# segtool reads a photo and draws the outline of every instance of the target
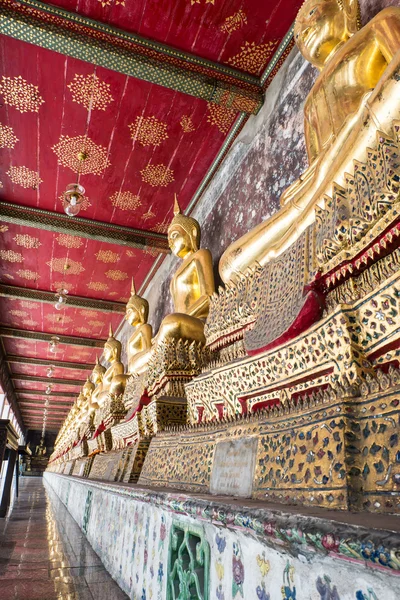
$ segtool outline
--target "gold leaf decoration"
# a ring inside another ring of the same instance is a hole
[[[109,250],[101,250],[95,254],[96,257],[98,261],[105,263],[114,263],[118,262],[119,258],[119,254],[111,251]]]
[[[82,334],[89,334],[92,332],[87,328],[82,326],[76,328],[76,331]],[[82,357],[86,357],[87,355],[87,353],[77,353],[76,356]]]
[[[81,310],[80,313],[80,315],[86,318],[97,317],[98,315],[97,311],[91,310]]]
[[[137,195],[135,195],[128,191],[123,192],[116,192],[109,198],[113,206],[122,210],[134,210],[141,205],[140,197]]]
[[[10,310],[9,313],[10,315],[21,318],[28,317],[28,313],[26,311],[20,310]]]
[[[169,137],[167,133],[167,124],[160,121],[154,116],[149,117],[137,116],[134,123],[128,125],[131,135],[131,137],[134,141],[138,141],[142,146],[158,146]]]
[[[10,228],[6,225],[2,224],[0,226],[0,233],[4,233],[8,231],[9,229]]]
[[[14,78],[3,76],[0,85],[0,94],[2,94],[4,98],[4,103],[15,108],[21,113],[30,112],[38,112],[40,107],[44,102],[43,98],[41,97],[37,86],[29,83],[20,76],[12,77]]]
[[[73,101],[84,106],[88,110],[101,110],[105,111],[108,106],[113,100],[110,90],[110,85],[100,80],[96,74],[89,74],[85,76],[80,74],[75,74],[73,81],[67,85],[72,94]]]
[[[97,327],[102,327],[104,325],[104,321],[95,320],[91,320],[90,322],[89,320],[89,325],[96,328]]]
[[[37,189],[42,180],[39,175],[39,173],[31,170],[24,166],[17,167],[15,166],[10,166],[10,167],[6,174],[9,176],[12,182],[25,188]]]
[[[128,278],[128,274],[119,270],[110,270],[105,273],[106,277],[115,281],[122,281]]]
[[[27,326],[28,327],[36,327],[40,324],[39,323],[31,319],[27,319],[22,321],[23,325]]]
[[[151,256],[156,257],[161,252],[155,248],[151,247],[145,247],[143,250],[144,253]]]
[[[118,292],[112,291],[114,292],[110,292],[108,295],[113,297],[118,296]]]
[[[53,313],[46,315],[46,319],[54,323],[58,322],[62,322],[63,325],[74,322],[73,321],[73,319],[69,316],[58,313]]]
[[[61,289],[65,289],[68,291],[70,291],[74,286],[74,284],[69,282],[67,283],[63,281],[57,281],[52,284],[52,286],[55,292],[56,291]]]
[[[24,259],[21,253],[15,252],[11,250],[0,250],[0,258],[5,261],[11,262],[15,262],[19,263],[23,262]]]
[[[155,226],[150,229],[158,233],[167,233],[170,223],[168,220],[164,219],[162,222],[158,222]]]
[[[152,218],[156,216],[154,212],[153,213],[150,209],[145,213],[143,213],[141,217],[143,221],[147,221],[147,220]]]
[[[64,273],[67,275],[78,275],[86,270],[79,261],[75,261],[71,259],[67,258],[53,258],[52,260],[46,263],[50,267],[52,271],[57,272]]]
[[[13,149],[15,145],[19,140],[15,135],[13,130],[11,127],[0,124],[0,148],[6,148]]]
[[[254,42],[250,43],[246,41],[242,47],[240,52],[227,60],[228,63],[239,69],[255,75],[259,74],[261,70],[265,67],[269,59],[273,54],[277,45],[275,41],[270,41],[265,44],[257,45]]]
[[[81,136],[71,137],[62,135],[58,143],[53,146],[52,148],[58,158],[59,164],[69,168],[76,173],[85,174],[94,174],[99,175],[111,164],[107,156],[107,148],[96,144],[88,136]]]
[[[21,307],[29,309],[34,309],[38,306],[37,305],[35,302],[25,301],[21,301]]]
[[[161,186],[159,187],[164,187],[168,185],[174,181],[174,174],[173,170],[169,168],[162,164],[154,165],[149,163],[144,169],[140,171],[142,178],[143,182],[147,183],[154,187]]]
[[[21,246],[28,249],[32,249],[32,248],[36,249],[40,247],[41,245],[39,238],[33,237],[27,234],[16,234],[16,235],[13,239],[19,247],[20,246]]]
[[[57,243],[61,246],[71,249],[72,248],[80,248],[83,244],[83,242],[81,238],[67,234],[59,234],[56,238]]]
[[[91,204],[88,197],[87,196],[83,196],[83,200],[80,206],[80,210],[82,211],[86,211],[91,205]],[[60,202],[62,203],[64,199],[62,194],[59,197]]]
[[[196,129],[193,124],[191,117],[187,115],[183,115],[180,122],[182,129],[185,133],[190,133],[194,131]]]
[[[207,120],[210,124],[214,125],[223,133],[228,133],[236,117],[237,113],[236,111],[214,103],[207,103],[209,114]]]
[[[244,11],[240,9],[239,11],[230,16],[226,18],[223,24],[221,25],[220,30],[225,33],[230,34],[239,29],[244,25],[247,24],[247,17]]]
[[[201,2],[201,0],[191,0],[191,5],[198,4],[202,3]],[[214,5],[215,0],[205,0],[205,4],[212,4]]]
[[[113,3],[115,6],[122,5],[120,6],[125,6],[125,0],[98,0],[98,1],[102,6],[103,8],[107,6],[111,6]]]
[[[108,289],[108,285],[106,283],[100,282],[88,282],[90,283],[86,284],[89,289],[96,291],[105,291]]]

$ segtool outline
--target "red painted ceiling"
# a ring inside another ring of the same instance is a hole
[[[216,112],[215,106],[196,98],[4,36],[0,36],[0,201],[62,213],[61,196],[67,185],[78,180],[85,188],[85,205],[79,216],[101,222],[165,233],[172,214],[173,194],[177,193],[183,209],[187,207],[218,153],[239,113],[225,108]],[[297,0],[263,1],[247,0],[57,0],[54,4],[67,10],[190,53],[258,76],[262,73],[291,25],[301,2]],[[117,302],[127,302],[132,276],[138,289],[153,267],[158,252],[153,249],[145,251],[26,226],[0,222],[0,284],[53,292],[63,286],[71,295]],[[54,356],[45,341],[2,336],[1,341],[19,400],[25,427],[37,428],[44,408],[47,366],[14,362],[12,356],[89,364],[93,364],[101,348],[61,344]],[[0,326],[35,332],[105,340],[110,322],[115,330],[124,315],[79,308],[69,305],[59,312],[50,304],[29,300],[0,297]],[[74,401],[71,397],[50,396],[49,428],[58,429],[64,417],[65,407],[60,411],[60,403]],[[90,371],[73,367],[68,369],[56,367],[53,378],[70,380],[85,379]],[[80,386],[53,384],[53,392],[79,393]],[[18,380],[18,376],[43,377],[44,381]],[[77,161],[78,151],[84,151],[85,161]],[[20,90],[13,93],[9,91],[17,82]],[[26,389],[36,394],[22,394]]]

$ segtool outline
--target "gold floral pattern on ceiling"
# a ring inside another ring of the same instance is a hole
[[[10,310],[9,313],[10,315],[21,318],[28,317],[28,313],[26,311],[20,310]]]
[[[201,4],[201,0],[191,0],[191,5],[197,4]],[[205,0],[205,4],[212,4],[214,5],[215,0]]]
[[[118,262],[119,258],[119,254],[111,251],[112,250],[100,250],[95,254],[97,261],[99,261],[105,263],[114,263]]]
[[[70,291],[74,286],[74,284],[69,282],[68,283],[64,281],[57,281],[52,284],[52,286],[54,291],[60,290],[61,289],[65,289],[68,291]]]
[[[88,197],[87,196],[83,196],[83,200],[80,206],[80,210],[82,211],[86,211],[91,205],[91,204]],[[59,199],[61,203],[63,202],[64,198],[63,194],[62,196],[61,194],[58,199]]]
[[[3,260],[8,262],[19,263],[23,262],[24,258],[22,254],[14,251],[12,250],[0,250],[0,258]]]
[[[81,310],[80,313],[80,315],[86,318],[97,317],[98,315],[97,311],[89,310]]]
[[[150,247],[145,247],[143,250],[144,253],[153,257],[154,257],[158,256],[159,252],[156,248]]]
[[[36,327],[40,324],[34,320],[31,319],[27,319],[22,321],[23,325],[24,325],[28,327]]]
[[[74,248],[78,249],[79,248],[83,245],[83,243],[82,239],[76,236],[73,236],[69,234],[59,234],[55,239],[59,245],[70,249]]]
[[[92,333],[89,331],[91,330],[85,327],[81,326],[76,328],[76,331],[82,334],[87,334]],[[75,356],[80,357],[85,357],[88,355],[80,353],[75,355]]]
[[[73,319],[69,316],[55,313],[53,313],[46,315],[46,319],[53,322],[62,322],[63,324],[72,323]]]
[[[167,124],[159,120],[153,116],[149,117],[137,116],[134,123],[128,125],[131,134],[131,138],[135,141],[137,141],[143,146],[158,146],[169,137],[167,133]]]
[[[45,263],[50,267],[52,271],[66,274],[67,275],[78,275],[86,270],[79,261],[75,261],[66,257],[62,258],[54,258],[50,261]]]
[[[13,239],[19,247],[20,246],[21,246],[28,249],[32,249],[32,248],[36,249],[40,247],[41,245],[39,238],[34,237],[27,234],[16,234],[14,238]]]
[[[98,0],[98,1],[102,6],[103,8],[107,6],[115,5],[116,6],[120,5],[121,6],[125,6],[125,0]]]
[[[113,206],[122,210],[134,210],[141,205],[140,197],[137,195],[135,195],[128,191],[123,192],[115,192],[110,198],[111,203]]]
[[[43,181],[40,177],[38,172],[31,170],[24,166],[10,166],[8,171],[6,173],[10,178],[13,183],[21,186],[27,188],[37,189],[39,185]]]
[[[40,94],[37,86],[29,83],[20,76],[12,77],[3,76],[0,82],[0,93],[4,98],[4,103],[15,108],[21,113],[30,112],[38,112],[40,107],[44,102],[44,101]]]
[[[225,33],[230,34],[239,29],[244,25],[247,24],[247,17],[244,11],[241,9],[225,19],[224,23],[220,26],[220,30]]]
[[[25,301],[21,301],[20,306],[21,304],[21,307],[29,309],[34,309],[38,306],[37,305],[35,302]]]
[[[100,282],[90,282],[86,284],[87,286],[90,290],[99,291],[106,291],[108,290],[108,286],[106,283]]]
[[[190,133],[194,131],[196,129],[190,116],[186,115],[183,115],[180,121],[180,123],[182,130],[186,133]]]
[[[81,74],[75,74],[73,81],[67,85],[72,95],[73,101],[84,106],[88,110],[101,110],[105,111],[110,103],[114,101],[110,91],[110,84],[107,83],[99,79],[97,75],[93,73],[85,76]]]
[[[168,185],[174,181],[174,174],[173,170],[162,164],[156,165],[149,163],[144,169],[140,171],[142,177],[142,181],[154,187],[164,187]]]
[[[119,270],[110,270],[105,273],[106,277],[115,281],[123,281],[128,278],[128,274]]]
[[[237,111],[212,103],[207,103],[209,113],[207,117],[207,121],[212,125],[214,125],[223,133],[228,133],[233,124],[235,120],[237,115]]]
[[[161,222],[158,222],[155,226],[150,229],[158,233],[167,233],[170,224],[170,220],[166,218]]]
[[[40,274],[36,272],[29,270],[18,270],[16,273],[20,278],[25,279],[31,281],[35,281],[39,279],[40,278]]]
[[[9,126],[7,126],[0,124],[0,148],[4,148],[13,149],[15,145],[19,140],[15,135],[13,129]]]
[[[154,212],[153,212],[149,209],[147,212],[142,214],[141,217],[142,220],[145,221],[152,218],[156,216]]]
[[[277,45],[275,41],[269,41],[264,44],[256,45],[255,42],[247,42],[242,46],[240,52],[227,60],[227,63],[237,68],[255,75],[259,75],[261,70],[265,67],[269,59],[275,51]]]
[[[70,169],[76,173],[85,174],[91,174],[100,175],[111,164],[107,156],[107,148],[96,144],[87,136],[79,136],[71,137],[62,135],[57,143],[51,148],[57,156],[59,164]]]
[[[91,320],[90,322],[89,320],[89,325],[96,328],[97,327],[101,327],[105,324],[104,321],[96,320]]]

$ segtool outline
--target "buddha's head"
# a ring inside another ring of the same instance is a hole
[[[121,351],[122,347],[120,342],[114,337],[112,327],[110,324],[109,336],[104,346],[104,357],[107,362],[112,362],[116,360],[120,360]]]
[[[199,223],[191,217],[186,216],[181,213],[179,205],[175,195],[174,213],[174,217],[168,229],[168,240],[171,251],[177,256],[183,259],[188,255],[194,253],[199,249],[201,232]]]
[[[295,42],[303,56],[316,67],[322,69],[335,49],[339,44],[348,40],[361,26],[358,0],[305,0],[296,18],[294,30]]]
[[[95,387],[93,383],[91,382],[89,378],[88,377],[85,383],[82,388],[82,392],[84,396],[87,400],[91,398],[90,397]]]
[[[126,313],[125,317],[129,324],[134,327],[147,323],[148,316],[149,310],[149,306],[148,301],[136,294],[135,286],[132,278],[131,296],[126,306]]]
[[[76,402],[76,406],[78,410],[78,412],[81,410],[85,401],[85,398],[82,392],[83,391],[81,391],[78,396]]]
[[[100,364],[98,357],[96,359],[96,363],[95,367],[94,367],[91,375],[90,378],[92,382],[95,386],[101,383],[106,370],[104,366]]]

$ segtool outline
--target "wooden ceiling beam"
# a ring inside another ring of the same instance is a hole
[[[55,303],[55,292],[45,291],[23,287],[13,286],[5,284],[0,284],[0,297],[4,297],[16,299],[25,300],[51,304]],[[68,294],[65,308],[70,307],[100,311],[100,312],[125,314],[125,303],[107,301],[71,295]]]
[[[106,340],[101,340],[89,338],[70,336],[54,333],[49,333],[18,329],[10,327],[0,326],[0,336],[4,337],[22,339],[26,339],[38,341],[50,342],[53,336],[57,336],[59,339],[59,343],[72,346],[103,348]]]
[[[6,354],[6,360],[8,363],[23,364],[27,364],[39,366],[52,366],[63,369],[82,370],[92,371],[95,365],[91,364],[88,364],[72,362],[68,362],[53,360],[37,358],[26,357]]]
[[[22,381],[41,382],[45,384],[56,384],[70,386],[82,386],[86,380],[74,380],[58,378],[51,378],[27,375],[17,374],[12,374],[11,377],[12,380]]]
[[[33,396],[31,395],[37,396],[41,396],[46,397],[44,393],[45,392],[43,392],[39,390],[28,390],[17,388],[19,389],[15,389],[15,394],[19,397],[19,401],[23,401],[26,399],[21,398],[21,395],[25,394],[26,395]],[[78,395],[74,392],[58,392],[52,391],[51,396],[51,397],[55,397],[74,398]]]
[[[44,399],[40,401],[40,405],[38,400],[37,402],[33,401],[24,399],[19,399],[19,405],[22,407],[34,407],[43,406]],[[58,406],[63,409],[69,410],[72,406],[73,402],[60,402],[56,401],[51,404],[51,397],[50,400],[50,406]]]

